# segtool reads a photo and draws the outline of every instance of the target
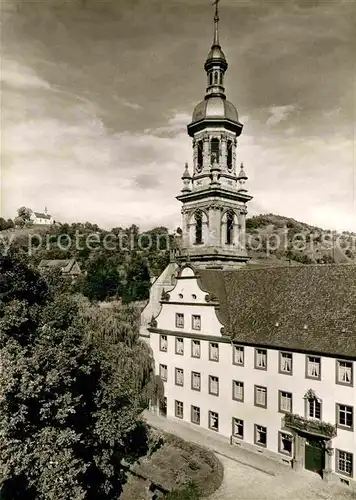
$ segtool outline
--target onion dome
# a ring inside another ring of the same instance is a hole
[[[192,118],[192,122],[196,122],[205,119],[227,119],[235,122],[239,122],[238,112],[235,106],[229,101],[218,96],[212,96],[212,97],[201,102],[196,106],[193,112]]]

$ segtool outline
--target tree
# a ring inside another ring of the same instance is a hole
[[[18,214],[18,217],[21,217],[25,222],[30,220],[31,214],[32,214],[32,210],[30,208],[23,206],[17,210]]]
[[[15,218],[14,221],[15,226],[17,226],[21,228],[24,227],[25,223],[25,220],[21,217],[19,216]]]
[[[9,228],[8,223],[4,218],[0,217],[0,231],[5,230]]]
[[[87,268],[87,274],[83,281],[82,293],[90,299],[93,300],[105,300],[106,298],[119,295],[121,290],[120,286],[121,282],[121,277],[117,264],[104,255],[98,255],[91,260]]]
[[[7,221],[7,228],[9,229],[14,228],[14,223],[12,219],[10,217]]]
[[[108,312],[103,318],[98,307],[92,312],[79,309],[78,303],[68,295],[50,288],[50,282],[12,256],[0,257],[0,354],[2,365],[0,384],[0,495],[2,499],[59,500],[112,500],[119,497],[125,478],[122,460],[133,460],[148,447],[145,428],[139,418],[147,403],[146,389],[153,375],[153,362],[148,349],[138,338],[138,326],[132,325],[133,313],[128,311],[126,323],[123,314],[111,318]]]
[[[124,292],[123,298],[124,302],[137,301],[145,300],[149,298],[150,283],[150,275],[147,264],[148,263],[138,260],[132,263],[128,270],[127,279],[127,286]]]

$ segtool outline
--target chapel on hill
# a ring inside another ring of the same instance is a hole
[[[225,76],[228,64],[219,42],[219,16],[216,2],[213,43],[204,66],[207,78],[205,97],[194,109],[188,133],[192,139],[193,153],[192,169],[187,164],[182,176],[183,186],[178,198],[182,205],[182,235],[176,252],[169,265],[152,284],[149,301],[142,313],[140,335],[151,347],[154,355],[156,372],[164,382],[165,394],[164,401],[151,401],[151,410],[164,417],[202,427],[208,432],[217,433],[234,445],[257,451],[297,469],[305,468],[320,474],[325,481],[337,481],[352,485],[355,474],[356,439],[354,420],[356,393],[354,388],[356,352],[356,267],[345,265],[298,266],[258,269],[249,264],[244,239],[247,204],[252,198],[246,188],[247,175],[236,157],[237,141],[243,128],[234,105],[227,100],[225,92]]]

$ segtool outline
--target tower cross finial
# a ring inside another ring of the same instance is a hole
[[[218,29],[219,17],[218,5],[220,1],[221,0],[214,0],[213,4],[211,5],[215,5],[214,25],[214,40],[213,45],[219,45],[219,27]]]

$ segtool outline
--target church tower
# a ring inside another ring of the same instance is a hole
[[[246,203],[252,199],[244,186],[247,178],[242,164],[237,168],[236,154],[237,140],[241,133],[243,126],[239,121],[238,113],[234,105],[226,99],[224,83],[224,79],[228,64],[219,42],[219,25],[218,0],[216,0],[215,7],[213,43],[204,66],[207,76],[207,86],[204,100],[195,107],[191,122],[187,127],[189,135],[192,139],[193,151],[193,167],[191,175],[187,163],[182,177],[183,185],[182,192],[177,198],[182,204],[182,234],[177,261],[189,261],[197,267],[208,268],[233,269],[246,263],[248,257],[245,246],[245,235]]]

